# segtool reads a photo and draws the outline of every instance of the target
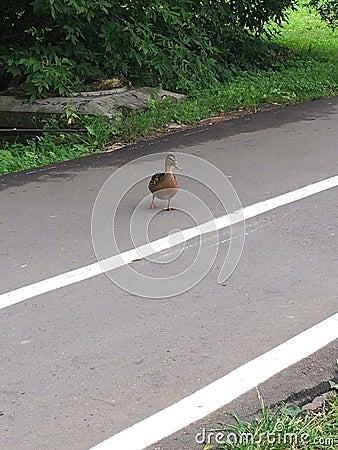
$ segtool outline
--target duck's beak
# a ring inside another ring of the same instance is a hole
[[[176,168],[180,170],[181,170],[183,169],[179,166],[177,162],[176,161],[175,166]]]

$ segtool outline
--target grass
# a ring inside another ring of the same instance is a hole
[[[43,136],[28,140],[25,144],[21,143],[7,144],[0,150],[0,173],[4,174],[35,167],[43,166],[72,159],[99,151],[118,133],[116,126],[118,126],[121,120],[118,116],[115,121],[111,121],[102,116],[87,116],[81,119],[75,114],[70,117],[67,113],[63,121],[64,123],[71,118],[78,121],[85,133],[62,133],[58,134],[48,133]],[[45,125],[52,131],[60,127],[65,128],[64,124],[53,119]]]
[[[312,55],[333,60],[337,58],[338,44],[338,33],[333,31],[322,22],[318,14],[309,12],[306,8],[301,8],[297,10],[289,13],[289,23],[283,26],[283,31],[281,35],[273,40],[280,45],[285,46],[294,51],[304,53],[308,52]]]
[[[338,448],[338,394],[332,394],[321,406],[312,411],[302,409],[294,405],[286,405],[274,412],[267,408],[263,408],[262,416],[250,422],[245,422],[233,415],[234,424],[221,425],[217,428],[206,431],[203,437],[206,443],[202,450],[309,450],[334,450]]]
[[[118,141],[131,142],[147,136],[171,123],[186,124],[193,124],[203,119],[228,111],[244,108],[256,108],[271,104],[285,105],[338,94],[338,31],[333,32],[320,20],[319,16],[302,6],[298,11],[290,12],[289,23],[282,28],[279,35],[273,37],[274,42],[289,49],[289,55],[281,63],[278,69],[237,72],[227,83],[214,86],[209,89],[198,92],[195,97],[180,103],[173,104],[166,100],[158,103],[151,100],[147,111],[131,113],[125,120],[121,121],[120,117],[112,121],[102,118],[85,118],[87,134],[56,137],[51,135],[28,141],[27,144],[6,144],[0,152],[0,174],[51,164],[101,151],[109,143]]]

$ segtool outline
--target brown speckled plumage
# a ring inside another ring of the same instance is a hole
[[[152,176],[152,177],[149,183],[149,190],[153,193],[163,189],[174,188],[178,189],[179,186],[176,178],[174,174],[170,173],[157,173]]]
[[[171,154],[166,157],[165,163],[165,172],[161,173],[155,173],[151,178],[149,182],[148,187],[150,191],[153,195],[151,204],[149,208],[155,208],[154,199],[156,197],[162,200],[168,200],[168,204],[167,211],[172,209],[170,206],[171,198],[178,192],[179,186],[176,178],[172,171],[173,166],[180,169],[178,164],[174,155]]]

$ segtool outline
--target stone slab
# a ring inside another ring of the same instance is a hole
[[[22,127],[36,125],[43,119],[51,115],[60,115],[64,113],[71,103],[75,108],[77,114],[102,114],[112,118],[118,111],[125,115],[134,110],[142,109],[146,109],[149,103],[150,96],[154,96],[157,100],[169,97],[174,101],[179,101],[185,98],[184,95],[148,87],[137,88],[133,87],[131,88],[119,88],[106,91],[84,92],[76,94],[71,97],[49,97],[44,99],[40,99],[32,103],[25,99],[4,95],[0,96],[0,127]]]

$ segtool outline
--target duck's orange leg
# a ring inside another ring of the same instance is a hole
[[[156,208],[154,201],[155,197],[153,194],[152,199],[152,201],[148,209],[152,209]]]
[[[168,203],[168,205],[166,209],[164,210],[167,211],[175,210],[175,208],[173,208],[170,206],[171,202],[171,198],[169,198]]]

